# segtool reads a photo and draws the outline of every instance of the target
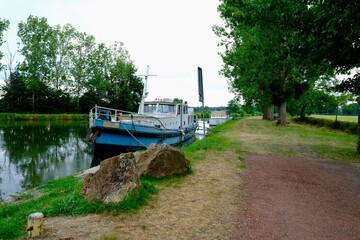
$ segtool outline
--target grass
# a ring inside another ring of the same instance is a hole
[[[337,119],[339,120],[337,121],[352,122],[357,123],[358,121],[358,116],[346,116],[338,115]],[[310,117],[325,119],[331,120],[335,121],[336,117],[335,115],[310,115]]]
[[[309,125],[304,125],[296,123],[291,123],[286,126],[276,126],[275,122],[271,121],[264,121],[259,118],[249,118],[235,123],[233,127],[237,129],[236,131],[227,132],[228,136],[234,144],[241,144],[242,150],[248,153],[259,154],[264,154],[293,157],[315,158],[348,162],[360,163],[360,157],[356,152],[356,147],[357,135],[334,130],[330,130],[324,127],[320,128]]]
[[[265,121],[255,117],[237,120],[232,120],[212,128],[206,138],[206,146],[203,140],[199,140],[192,144],[183,148],[186,157],[193,165],[198,161],[204,161],[209,153],[225,157],[230,153],[238,155],[240,168],[245,168],[244,157],[245,153],[270,155],[279,156],[312,158],[360,163],[360,157],[356,152],[357,135],[343,132],[294,123],[284,126],[276,126],[275,121]],[[167,177],[160,179],[144,178],[140,179],[144,187],[138,194],[133,194],[119,204],[106,204],[99,202],[88,202],[81,196],[82,180],[73,176],[47,182],[32,193],[25,193],[17,196],[18,202],[10,204],[0,203],[0,239],[19,239],[26,234],[25,228],[27,216],[34,212],[41,212],[46,216],[71,215],[109,212],[113,214],[136,211],[146,204],[151,194],[157,192],[159,187],[176,187],[181,185],[185,175],[179,175],[172,177]],[[103,236],[98,239],[117,239],[112,236]],[[192,168],[187,174],[192,173]],[[141,227],[146,229],[145,225]]]
[[[60,179],[48,181],[37,189],[42,194],[34,194],[40,196],[29,199],[30,194],[25,194],[26,198],[21,198],[22,201],[10,204],[0,203],[0,239],[17,239],[26,234],[25,229],[27,218],[31,213],[38,212],[42,212],[47,217],[63,215],[68,215],[72,216],[80,214],[99,213],[108,212],[116,214],[135,211],[147,203],[149,196],[157,191],[156,187],[151,182],[142,179],[143,189],[138,193],[131,194],[118,204],[105,204],[102,202],[92,202],[86,201],[80,193],[82,188],[82,180],[77,177],[72,176]]]

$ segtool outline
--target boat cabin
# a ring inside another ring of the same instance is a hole
[[[189,112],[187,102],[183,103],[177,103],[175,102],[171,99],[156,99],[153,101],[149,101],[144,103],[144,114],[164,114],[175,115],[188,114]]]

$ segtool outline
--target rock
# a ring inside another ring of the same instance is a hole
[[[82,195],[88,200],[92,201],[93,200],[103,201],[107,203],[113,202],[117,203],[123,200],[129,193],[139,191],[142,187],[140,180],[140,176],[145,175],[150,175],[158,178],[171,175],[184,173],[188,171],[190,164],[189,160],[187,160],[182,152],[176,148],[165,144],[163,145],[153,145],[143,152],[129,153],[124,153],[118,156],[107,159],[101,162],[97,171],[93,172],[90,171],[85,177],[82,191]]]
[[[84,178],[84,182],[82,191],[82,195],[88,200],[99,200],[103,201],[107,203],[113,202],[117,203],[123,200],[130,192],[138,191],[142,188],[141,184],[137,169],[134,163],[135,158],[133,153],[125,153],[118,156],[107,159],[101,162],[99,170],[94,173],[90,173]]]
[[[138,169],[140,175],[150,175],[158,178],[166,176],[170,176],[174,174],[181,174],[187,172],[190,166],[190,162],[186,159],[184,155],[180,150],[176,148],[166,144],[160,145],[151,145],[146,151],[140,152],[135,153],[135,157],[136,165]]]

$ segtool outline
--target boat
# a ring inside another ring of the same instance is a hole
[[[210,116],[209,123],[210,126],[215,126],[223,123],[229,120],[230,118],[230,112],[227,110],[228,111],[218,110],[216,111],[212,111]]]
[[[155,99],[151,101],[145,101],[147,93],[146,90],[148,72],[146,73],[143,94],[138,113],[98,106],[93,107],[89,113],[89,130],[86,139],[92,146],[94,157],[101,160],[125,152],[131,152],[147,148],[153,144],[168,144],[174,146],[180,146],[195,139],[195,131],[198,127],[198,123],[194,113],[194,109],[188,106],[187,102],[174,101],[173,99]]]

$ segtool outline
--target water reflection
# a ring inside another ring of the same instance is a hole
[[[48,180],[70,175],[85,169],[89,168],[92,158],[91,147],[83,140],[86,133],[88,123],[82,122],[36,122],[12,122],[0,123],[0,198],[37,186],[41,183]]]

